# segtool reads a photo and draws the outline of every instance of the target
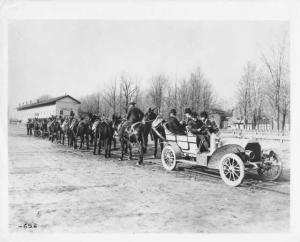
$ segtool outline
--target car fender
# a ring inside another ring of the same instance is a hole
[[[175,153],[176,159],[181,158],[184,156],[184,155],[181,149],[176,143],[177,142],[168,142],[164,145],[171,146]]]
[[[228,144],[219,148],[214,151],[209,159],[208,163],[208,167],[214,169],[219,169],[219,165],[221,160],[223,156],[229,153],[232,153],[238,155],[244,162],[245,160],[245,150],[242,146],[235,144]]]

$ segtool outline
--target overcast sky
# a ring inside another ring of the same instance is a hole
[[[13,20],[8,24],[9,90],[9,105],[14,108],[21,102],[32,99],[44,94],[56,96],[66,93],[76,98],[101,90],[111,81],[119,76],[124,71],[129,74],[144,87],[148,85],[152,75],[163,72],[173,81],[188,76],[191,71],[200,66],[206,77],[212,84],[218,97],[232,101],[236,93],[237,83],[242,75],[243,67],[248,61],[260,62],[260,49],[267,49],[270,43],[276,43],[288,28],[288,22],[266,21],[169,21],[114,21],[92,20]]]

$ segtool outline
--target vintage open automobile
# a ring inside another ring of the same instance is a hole
[[[174,170],[179,162],[202,166],[211,169],[217,169],[219,172],[221,177],[226,184],[230,186],[237,186],[241,184],[247,171],[256,170],[257,172],[263,180],[272,181],[279,178],[283,169],[282,163],[277,154],[272,150],[262,150],[261,145],[256,140],[237,138],[223,138],[221,141],[219,134],[212,133],[210,136],[210,148],[209,152],[202,152],[200,153],[196,143],[196,136],[188,131],[186,135],[177,135],[172,133],[168,130],[168,126],[161,118],[157,118],[152,124],[153,131],[158,134],[158,128],[160,124],[163,127],[165,132],[164,145],[161,156],[161,160],[163,165],[166,170],[170,171]]]

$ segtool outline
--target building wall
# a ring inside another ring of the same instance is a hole
[[[70,115],[70,113],[72,110],[77,117],[78,114],[79,104],[72,99],[68,97],[66,97],[56,102],[56,115],[61,115],[61,110],[63,113],[63,115]]]
[[[37,107],[35,108],[18,111],[18,119],[22,120],[22,122],[27,122],[28,118],[47,118],[51,116],[56,114],[56,105],[48,105],[50,106]]]
[[[47,106],[33,108],[20,111],[16,112],[18,113],[18,119],[19,119],[26,123],[29,118],[48,118],[53,115],[60,115],[61,110],[62,111],[64,116],[65,115],[70,115],[70,112],[73,111],[75,115],[78,115],[78,109],[80,104],[79,104],[72,99],[67,97],[56,102],[56,104]]]

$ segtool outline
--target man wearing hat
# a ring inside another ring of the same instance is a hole
[[[200,118],[203,123],[206,127],[206,131],[209,133],[217,133],[219,130],[215,122],[208,119],[208,115],[206,111],[204,111],[200,113]]]
[[[27,135],[30,135],[31,137],[32,133],[32,122],[30,118],[29,118],[26,124],[27,131]]]
[[[186,134],[185,130],[186,130],[184,125],[180,124],[176,116],[177,113],[175,109],[171,109],[169,115],[168,124],[168,128],[172,133],[180,135],[184,135]]]
[[[206,111],[204,111],[200,113],[200,118],[203,123],[203,128],[201,128],[201,135],[199,136],[201,141],[202,147],[205,151],[208,151],[210,146],[210,134],[212,133],[216,133],[218,132],[218,128],[215,122],[211,122],[208,118],[208,115]]]
[[[142,121],[143,117],[144,117],[144,113],[138,108],[134,105],[137,104],[133,101],[132,101],[128,104],[130,105],[127,113],[127,118],[126,116],[127,121],[131,122],[131,124]]]
[[[185,114],[188,120],[187,123],[187,127],[188,131],[195,135],[196,135],[196,139],[197,147],[200,148],[199,145],[200,147],[201,133],[201,129],[203,125],[203,122],[195,117],[195,112],[192,112],[190,108],[186,108],[185,110]]]
[[[129,104],[130,105],[126,116],[127,121],[122,124],[119,134],[120,137],[122,137],[124,132],[126,128],[130,127],[133,124],[142,121],[144,114],[140,109],[135,106],[136,103],[134,101],[130,101]]]
[[[192,133],[196,135],[200,134],[200,128],[202,127],[203,123],[201,120],[196,119],[194,114],[191,110],[190,108],[186,108],[185,111],[185,116],[186,116],[188,121],[187,122],[187,129]]]

